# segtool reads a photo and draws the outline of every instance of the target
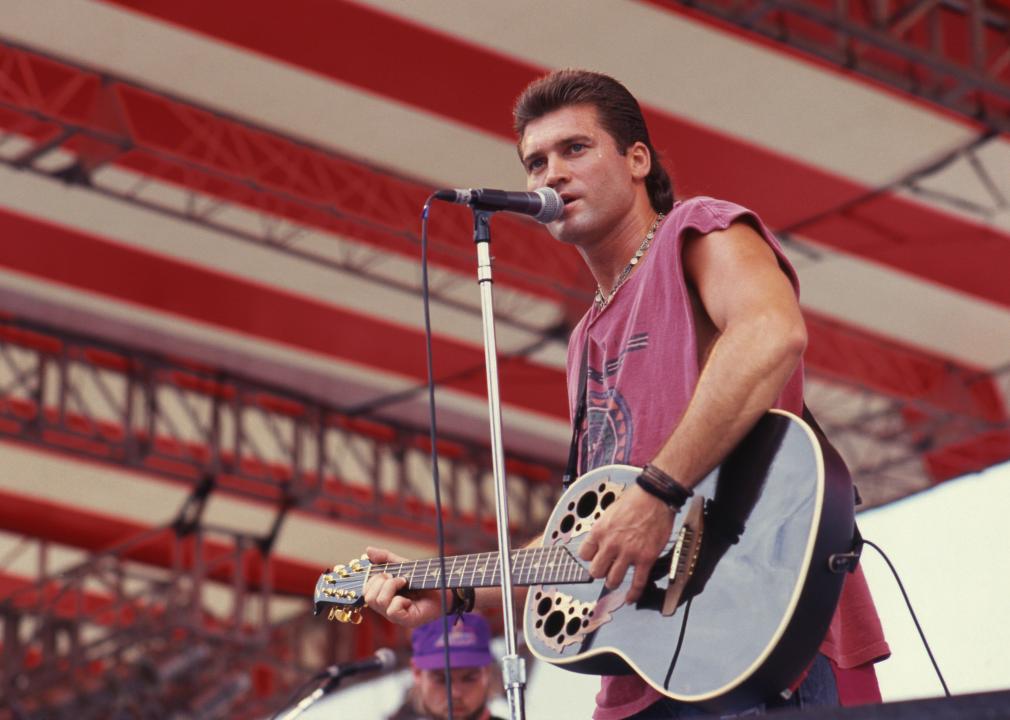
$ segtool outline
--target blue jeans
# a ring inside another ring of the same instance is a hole
[[[707,713],[702,709],[667,698],[662,699],[625,720],[677,720],[693,718],[733,718],[763,715],[770,709],[786,708],[839,707],[837,687],[831,667],[827,659],[822,655],[818,654],[807,676],[795,693],[787,700],[779,700],[769,703],[762,703],[754,707],[732,713],[715,716]]]

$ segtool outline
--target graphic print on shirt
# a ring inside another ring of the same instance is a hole
[[[605,360],[603,372],[590,366],[587,370],[588,378],[586,417],[581,434],[580,453],[582,473],[606,464],[626,464],[630,462],[634,433],[632,413],[624,397],[616,386],[610,387],[610,379],[617,375],[621,369],[629,352],[647,349],[648,333],[640,333],[630,337],[626,346],[616,357]],[[594,385],[602,389],[596,390],[592,389]]]

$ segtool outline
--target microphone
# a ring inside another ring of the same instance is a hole
[[[380,648],[371,657],[342,664],[334,664],[317,674],[317,678],[341,679],[359,673],[375,671],[386,671],[396,666],[396,655],[390,648]]]
[[[468,205],[477,210],[492,211],[508,211],[527,215],[542,223],[548,223],[560,218],[564,209],[564,203],[557,192],[553,188],[544,187],[532,192],[506,191],[490,189],[447,189],[436,191],[434,198],[454,203]]]

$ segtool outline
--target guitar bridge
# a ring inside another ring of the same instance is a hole
[[[672,553],[668,584],[661,611],[664,616],[671,616],[679,605],[685,589],[695,569],[700,551],[704,528],[704,499],[700,496],[694,498],[687,512]]]

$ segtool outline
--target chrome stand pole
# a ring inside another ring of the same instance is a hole
[[[505,648],[506,652],[501,661],[503,680],[510,713],[510,720],[521,720],[525,717],[524,694],[526,681],[525,660],[517,655],[516,646],[513,593],[512,560],[508,530],[509,526],[506,489],[504,474],[504,459],[493,305],[489,212],[474,210],[474,240],[476,245],[478,265],[478,283],[480,291],[489,411],[490,431],[501,581]]]

